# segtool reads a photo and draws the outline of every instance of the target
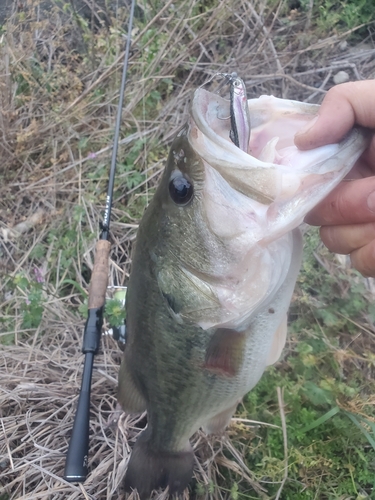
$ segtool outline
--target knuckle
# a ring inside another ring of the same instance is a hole
[[[333,235],[335,231],[334,231],[332,227],[328,226],[324,226],[320,228],[320,236],[324,244],[330,251],[335,252],[336,243],[335,238]]]
[[[340,99],[344,98],[345,99],[354,91],[356,91],[356,86],[353,84],[356,82],[347,82],[345,83],[339,84],[334,86],[329,89],[326,95],[326,98],[333,99],[335,100],[339,98]]]
[[[375,277],[375,239],[370,242],[370,243],[359,249],[354,251],[350,254],[351,260],[353,267],[359,271],[363,276],[368,277]]]

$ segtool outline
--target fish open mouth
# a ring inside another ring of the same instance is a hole
[[[262,203],[269,204],[275,199],[280,181],[280,175],[273,166],[258,165],[258,160],[253,156],[237,147],[230,139],[231,126],[230,121],[230,102],[216,94],[211,93],[201,88],[195,92],[192,106],[189,136],[189,140],[193,148],[209,165],[217,170],[234,189]]]
[[[277,213],[290,211],[291,203],[296,210],[300,220],[317,203],[316,197],[323,198],[349,171],[368,143],[368,136],[362,129],[354,128],[340,143],[332,144],[307,151],[300,151],[294,144],[294,135],[316,115],[320,106],[311,104],[265,96],[247,101],[251,130],[250,136],[247,146],[242,149],[236,146],[231,139],[231,102],[201,87],[195,91],[192,103],[188,136],[190,144],[206,165],[216,170],[234,190],[263,205],[269,206],[277,204]],[[302,204],[304,214],[300,213]]]

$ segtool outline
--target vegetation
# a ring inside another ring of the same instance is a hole
[[[94,249],[105,204],[109,160],[122,66],[128,12],[126,7],[87,19],[65,2],[57,2],[47,16],[35,7],[41,2],[30,0],[1,28],[0,43],[1,126],[0,205],[0,363],[3,379],[0,395],[0,414],[4,436],[0,441],[0,498],[116,498],[126,463],[129,442],[134,440],[145,420],[129,419],[116,410],[116,378],[121,353],[110,337],[104,335],[102,352],[97,358],[93,387],[89,480],[81,487],[55,479],[61,477],[81,371],[80,349]],[[375,439],[374,388],[375,344],[373,284],[323,248],[314,229],[305,234],[305,257],[290,313],[290,335],[282,360],[270,369],[244,401],[223,440],[212,440],[199,433],[194,442],[201,465],[189,498],[246,499],[361,499],[374,497]],[[217,71],[237,71],[245,80],[250,97],[266,94],[318,103],[333,83],[333,75],[344,69],[351,80],[375,76],[373,0],[293,0],[219,1],[186,0],[138,2],[124,110],[112,222],[111,285],[126,285],[137,224],[155,189],[171,140],[186,120],[191,91]],[[106,326],[121,322],[121,305],[116,299],[108,304]]]
[[[317,231],[310,231],[305,237],[306,241],[304,262],[291,311],[290,337],[288,347],[281,362],[270,369],[257,386],[245,399],[239,416],[273,424],[280,428],[264,427],[250,437],[250,446],[246,448],[247,464],[261,484],[265,481],[275,483],[273,487],[267,487],[268,493],[277,493],[284,473],[285,465],[284,436],[281,427],[280,409],[275,387],[282,388],[287,433],[288,455],[288,477],[280,498],[291,499],[372,498],[374,483],[375,438],[373,361],[373,299],[366,289],[362,280],[354,270],[341,271],[338,261],[321,247]],[[233,426],[233,440],[239,439],[244,445],[244,429]],[[257,498],[247,494],[238,486],[238,498]]]

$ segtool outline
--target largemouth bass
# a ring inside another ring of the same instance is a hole
[[[330,192],[349,171],[368,143],[366,132],[356,128],[341,142],[309,151],[299,151],[294,145],[294,134],[317,114],[319,106],[265,96],[234,107],[233,98],[229,101],[201,87],[194,93],[189,122],[173,141],[165,169],[156,192],[140,223],[126,299],[127,320],[127,341],[119,375],[118,397],[123,409],[129,412],[147,411],[148,424],[134,446],[125,478],[126,490],[137,489],[141,499],[148,499],[153,489],[169,487],[171,493],[182,491],[192,478],[194,455],[188,439],[202,426],[208,433],[220,433],[228,423],[242,397],[257,384],[266,367],[278,360],[286,340],[287,312],[301,263],[302,239],[298,227],[307,213]],[[233,134],[233,112],[237,129]]]

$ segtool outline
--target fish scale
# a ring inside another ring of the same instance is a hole
[[[368,136],[362,129],[354,129],[341,143],[301,153],[294,146],[293,138],[296,131],[314,117],[319,107],[265,96],[249,100],[238,124],[253,119],[249,147],[241,149],[232,142],[229,102],[199,87],[193,98],[189,122],[173,142],[160,183],[140,223],[133,257],[126,302],[127,340],[119,375],[118,399],[124,410],[131,412],[147,411],[148,423],[134,446],[125,477],[125,490],[137,489],[142,500],[149,498],[152,490],[169,487],[170,493],[180,493],[188,484],[193,474],[194,454],[188,439],[202,426],[207,432],[222,432],[229,421],[239,400],[256,385],[267,366],[277,361],[285,344],[287,312],[300,266],[302,251],[302,239],[298,227],[307,212],[324,198],[348,172],[368,143]],[[242,140],[247,126],[238,129]]]

